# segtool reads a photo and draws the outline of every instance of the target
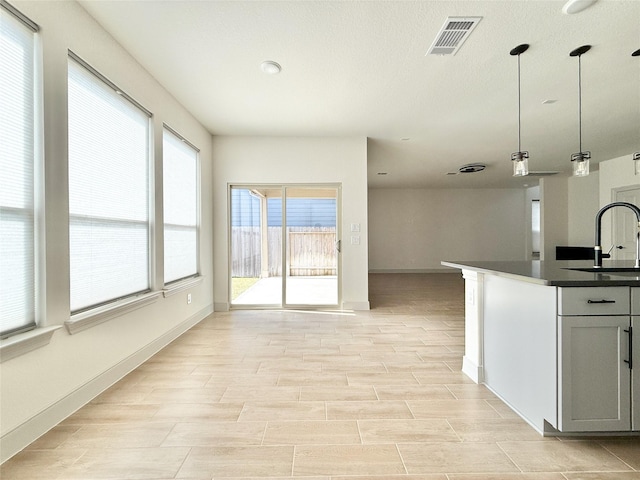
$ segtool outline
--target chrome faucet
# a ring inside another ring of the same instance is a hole
[[[635,214],[637,218],[638,226],[636,233],[636,259],[634,268],[640,268],[640,208],[633,204],[626,202],[613,202],[600,209],[596,215],[595,226],[594,266],[596,268],[602,267],[601,227],[601,222],[603,214],[608,210],[614,207],[626,207],[631,209]]]

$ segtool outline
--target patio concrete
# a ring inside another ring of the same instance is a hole
[[[291,305],[329,305],[334,306],[338,304],[337,276],[300,276],[300,277],[287,277],[287,291],[286,304]],[[231,302],[233,306],[252,305],[280,306],[282,297],[282,277],[272,277],[261,279]]]

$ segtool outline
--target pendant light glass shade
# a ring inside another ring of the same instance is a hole
[[[514,152],[511,158],[513,165],[513,176],[516,177],[523,176],[527,176],[529,172],[528,165],[528,159],[529,155],[528,152]]]
[[[635,175],[640,175],[640,150],[639,152],[635,152],[633,155],[634,167],[634,171]]]
[[[510,55],[518,57],[518,151],[511,154],[511,158],[513,166],[513,176],[516,177],[527,176],[529,173],[528,163],[529,153],[526,151],[522,151],[521,146],[521,90],[520,67],[520,54],[525,52],[529,48],[529,44],[521,44],[510,51]]]
[[[590,158],[591,156],[590,152],[579,152],[572,155],[571,159],[573,167],[573,176],[579,177],[588,176],[589,174]]]
[[[582,115],[581,92],[581,55],[590,50],[591,46],[589,45],[584,45],[570,52],[570,57],[578,56],[578,80],[579,102],[579,149],[580,151],[571,155],[571,160],[573,167],[573,176],[580,177],[589,176],[589,161],[591,157],[591,152],[582,150],[582,123],[581,119]]]

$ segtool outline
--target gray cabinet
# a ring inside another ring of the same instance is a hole
[[[633,342],[632,349],[634,358],[631,383],[632,397],[632,430],[636,431],[640,431],[640,288],[636,287],[631,288],[631,321],[633,329]]]
[[[628,362],[630,358],[631,292],[629,287],[560,288],[558,294],[558,401],[558,430],[567,432],[626,431],[632,430],[632,414],[634,427],[638,425],[638,409],[633,408],[633,390],[637,392],[635,399],[637,404],[640,397],[640,380],[632,377],[632,371]],[[640,323],[639,316],[635,323]]]

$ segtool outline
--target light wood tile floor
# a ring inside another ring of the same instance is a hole
[[[370,276],[371,312],[348,313],[259,311],[237,311],[212,315],[1,467],[2,480],[73,479],[195,479],[254,478],[324,480],[640,480],[640,438],[559,439],[541,437],[483,386],[476,385],[460,372],[464,344],[463,280],[459,274],[374,274]]]

